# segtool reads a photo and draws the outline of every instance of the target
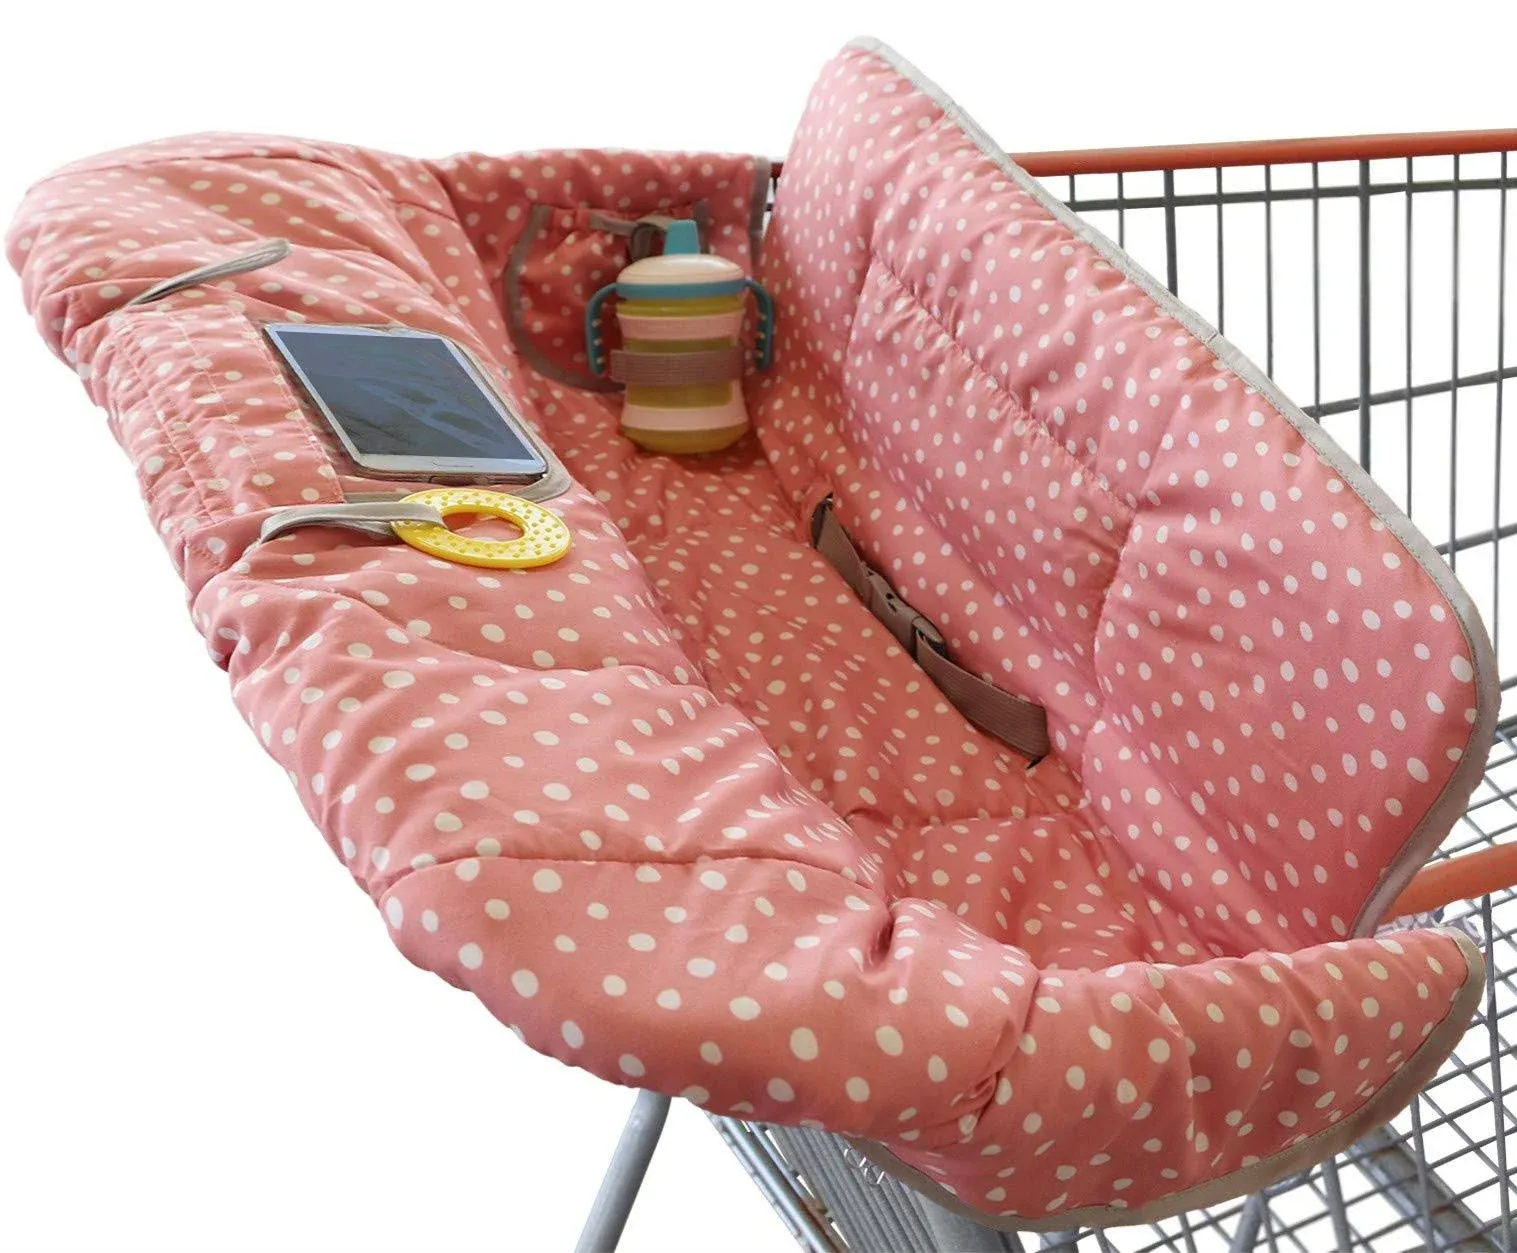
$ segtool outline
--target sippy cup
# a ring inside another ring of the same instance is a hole
[[[760,315],[755,347],[757,368],[767,369],[772,355],[773,303],[768,293],[730,260],[700,252],[695,222],[677,219],[668,226],[663,254],[633,262],[590,300],[585,320],[590,369],[598,375],[606,371],[606,354],[598,323],[603,302],[614,293],[618,298],[617,315],[625,347],[610,354],[609,376],[626,387],[621,429],[639,448],[662,453],[702,453],[724,449],[742,437],[749,423],[741,387],[743,349],[740,341],[744,289],[754,291]]]

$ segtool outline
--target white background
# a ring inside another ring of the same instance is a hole
[[[388,944],[380,918],[308,825],[286,781],[246,732],[186,616],[178,583],[142,515],[127,465],[75,379],[43,350],[9,277],[0,281],[5,517],[41,521],[0,549],[5,796],[0,842],[0,1248],[13,1249],[557,1250],[570,1248],[631,1095],[530,1053],[471,1000],[407,965]],[[30,181],[67,160],[138,140],[204,129],[256,130],[350,141],[419,155],[592,145],[783,152],[817,70],[849,36],[875,33],[920,65],[1010,150],[1511,125],[1517,25],[1512,6],[1311,4],[893,3],[618,3],[275,5],[242,4],[31,4],[0,27],[0,204],[8,213]],[[623,1243],[625,1250],[787,1249],[788,1236],[702,1117],[679,1108]]]

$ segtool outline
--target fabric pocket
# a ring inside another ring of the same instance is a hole
[[[535,204],[509,256],[504,279],[504,305],[508,331],[522,360],[542,376],[583,390],[620,391],[620,385],[590,372],[584,334],[584,314],[591,297],[601,288],[614,281],[627,262],[653,248],[658,232],[654,219],[623,218],[608,211]],[[704,200],[688,207],[668,209],[667,217],[693,216],[705,236],[708,213]]]
[[[118,437],[137,464],[142,490],[154,512],[210,523],[288,506],[340,502],[358,496],[412,491],[416,485],[368,477],[353,464],[268,342],[260,322],[231,307],[198,305],[172,308],[141,306],[113,314],[109,344],[113,379],[107,405],[117,416]]]

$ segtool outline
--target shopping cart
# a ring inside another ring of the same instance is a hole
[[[1468,930],[1486,952],[1485,1003],[1455,1053],[1405,1112],[1333,1160],[1249,1198],[1142,1227],[1023,1237],[982,1228],[932,1205],[825,1132],[712,1119],[799,1242],[808,1251],[1122,1250],[1126,1253],[1260,1249],[1293,1251],[1513,1250],[1517,1113],[1517,830],[1517,604],[1503,614],[1517,578],[1517,439],[1503,437],[1503,414],[1517,394],[1517,317],[1508,317],[1508,294],[1517,283],[1517,130],[1034,154],[1016,159],[1248,354],[1364,465],[1444,555],[1475,599],[1496,644],[1504,699],[1485,774],[1462,820],[1399,909]],[[579,1246],[583,1251],[613,1248],[663,1124],[667,1100],[641,1094]]]

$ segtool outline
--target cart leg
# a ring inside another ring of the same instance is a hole
[[[1336,1158],[1329,1158],[1322,1163],[1323,1181],[1337,1247],[1340,1253],[1352,1253],[1352,1240]]]
[[[830,1234],[819,1197],[814,1203],[801,1190],[802,1186],[790,1162],[776,1154],[759,1129],[734,1119],[710,1115],[713,1124],[789,1229],[805,1253],[842,1253],[842,1248]]]
[[[638,1095],[576,1246],[576,1253],[612,1253],[618,1243],[662,1132],[670,1106],[670,1097],[643,1090]]]
[[[1230,1245],[1231,1253],[1250,1253],[1256,1246],[1260,1229],[1263,1223],[1267,1207],[1267,1201],[1263,1193],[1255,1193],[1249,1197],[1242,1212],[1237,1230]]]

